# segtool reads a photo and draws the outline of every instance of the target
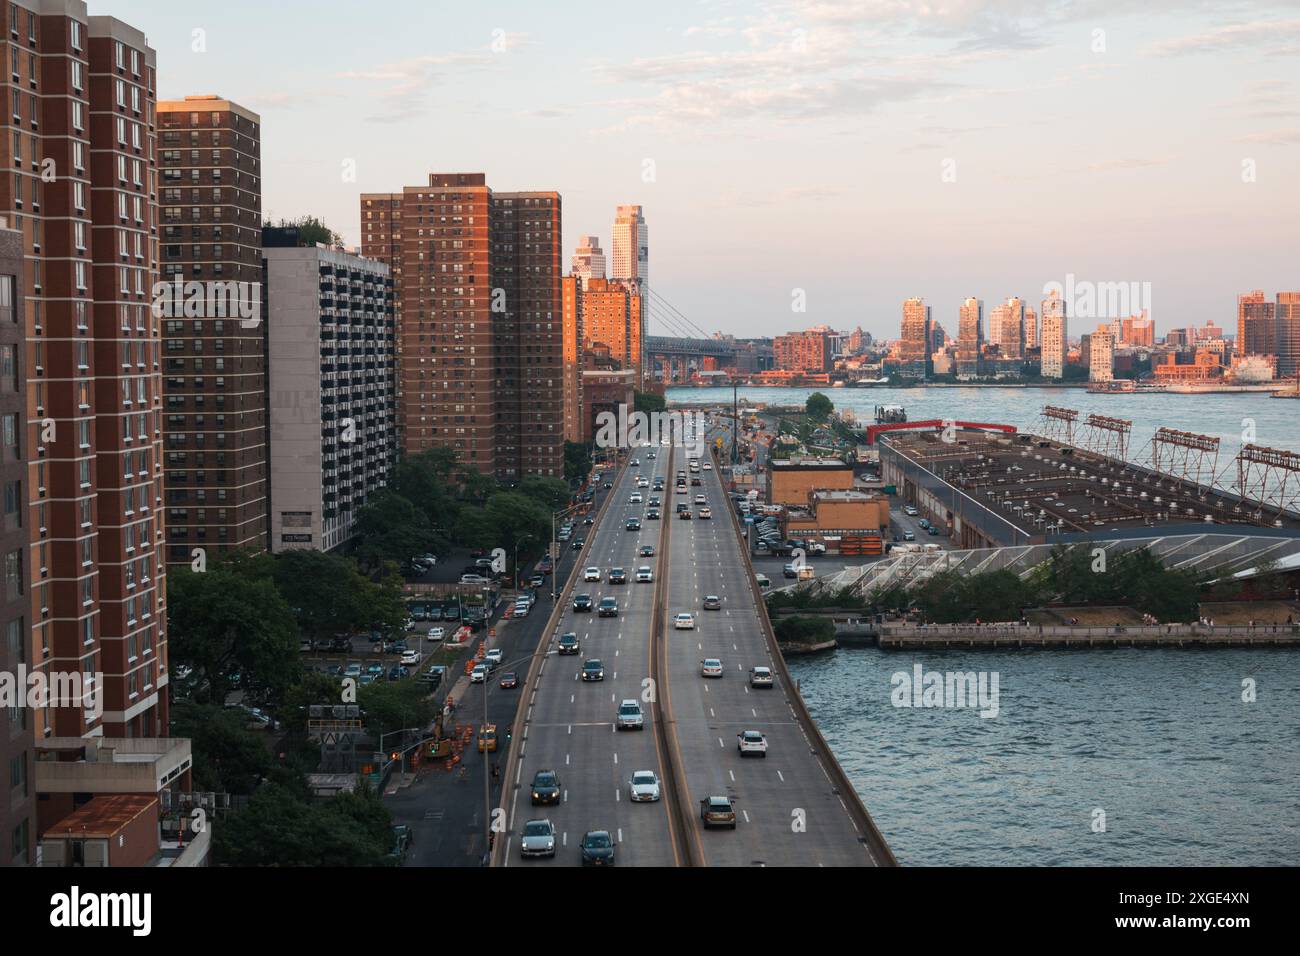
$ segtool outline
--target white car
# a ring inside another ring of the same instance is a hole
[[[709,678],[721,678],[723,675],[723,664],[719,659],[713,658],[701,660],[701,676]]]
[[[657,775],[654,771],[645,770],[641,771],[635,771],[629,785],[630,791],[630,798],[632,802],[655,802],[659,800],[661,795],[659,781]]]
[[[641,477],[637,479],[637,488],[645,488],[649,487],[649,481],[645,477]]]
[[[707,503],[707,499],[705,495],[701,494],[697,494],[694,499],[694,503],[699,505],[703,505]]]
[[[486,652],[484,658],[485,662],[494,666],[500,665],[503,661],[503,650],[499,648],[493,648]]]
[[[643,566],[638,568],[636,575],[636,581],[639,583],[653,583],[653,570],[649,567]]]
[[[737,734],[737,742],[738,750],[741,756],[754,755],[766,758],[768,745],[764,735],[757,731],[748,730]]]
[[[643,497],[639,491],[631,494],[629,499],[629,503],[634,504],[639,504],[643,502]]]
[[[754,666],[750,672],[750,685],[755,688],[762,687],[772,688],[774,684],[773,676],[770,668],[763,666]]]
[[[484,683],[486,679],[488,671],[486,665],[480,664],[474,667],[470,675],[470,682],[473,684]]]
[[[514,605],[513,617],[520,618],[528,616],[531,608],[531,603],[524,601],[519,601]]]
[[[584,582],[600,582],[602,576],[600,568],[596,567],[587,567],[584,571],[583,578]]]
[[[443,640],[445,633],[444,628],[440,626],[436,626],[429,629],[427,636],[430,641],[439,641]]]
[[[702,466],[702,470],[709,471],[714,469],[711,463],[705,462]]]
[[[674,629],[694,629],[695,625],[695,621],[693,615],[689,613],[678,613],[674,619]]]
[[[400,662],[403,665],[417,665],[420,661],[420,653],[415,650],[408,650],[401,655]]]

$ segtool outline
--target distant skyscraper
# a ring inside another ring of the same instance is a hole
[[[1031,306],[1026,305],[1024,316],[1025,348],[1027,350],[1039,348],[1041,343],[1037,314]]]
[[[781,370],[819,373],[829,371],[832,366],[832,351],[831,340],[825,327],[798,332],[793,332],[773,338],[773,348],[776,368]]]
[[[645,330],[642,318],[643,298],[636,293],[637,286],[634,282],[598,279],[593,278],[584,284],[580,306],[580,317],[584,352],[594,345],[604,345],[619,369],[634,371],[633,386],[638,389],[643,387],[643,360],[645,340]]]
[[[904,374],[910,374],[916,377],[925,377],[925,365],[931,352],[932,340],[931,317],[930,309],[921,298],[910,298],[903,303],[903,316],[901,330],[901,339],[898,345],[897,354],[898,361],[904,366]]]
[[[584,425],[582,415],[582,392],[584,361],[583,279],[575,274],[563,277],[561,281],[562,313],[562,334],[564,435],[565,441],[578,442],[583,441]]]
[[[1300,291],[1278,292],[1275,311],[1276,317],[1275,346],[1277,358],[1277,377],[1282,378],[1290,378],[1300,375]]]
[[[1114,353],[1114,339],[1108,325],[1099,325],[1097,331],[1091,333],[1088,357],[1089,381],[1099,383],[1109,382],[1113,380]]]
[[[1024,304],[1018,297],[1012,297],[992,309],[989,338],[990,343],[998,346],[1000,356],[1004,358],[1022,358],[1024,350]]]
[[[971,297],[964,300],[959,311],[959,322],[955,370],[957,377],[971,377],[978,374],[980,351],[984,341],[983,322],[983,301],[977,298]]]
[[[639,204],[618,206],[612,236],[612,252],[613,258],[611,278],[636,282],[642,297],[647,298],[649,293],[648,278],[648,231],[642,208]]]
[[[1235,349],[1239,355],[1269,355],[1276,353],[1276,322],[1275,303],[1268,300],[1263,290],[1256,290],[1238,297],[1238,311]]]
[[[604,252],[600,247],[598,236],[581,236],[574,254],[572,262],[572,275],[583,281],[593,278],[606,279],[606,260]]]
[[[1041,373],[1043,377],[1059,379],[1063,377],[1067,348],[1067,319],[1065,302],[1056,290],[1053,290],[1047,299],[1043,300],[1041,307],[1042,324],[1041,341]]]

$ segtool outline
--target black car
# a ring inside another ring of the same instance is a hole
[[[538,770],[534,776],[531,788],[531,805],[557,804],[561,803],[561,785],[557,774],[551,770]]]
[[[656,509],[652,509],[647,512],[646,517],[647,520],[660,520],[661,516],[660,511]]]
[[[560,655],[574,655],[578,654],[580,649],[579,641],[575,632],[569,632],[562,635],[558,642],[557,650]]]
[[[610,596],[602,599],[599,604],[597,613],[599,617],[618,617],[618,608],[616,600]]]
[[[641,528],[641,523],[639,519],[628,519],[625,526],[627,531],[639,531]]]
[[[584,682],[595,681],[603,681],[604,675],[602,662],[598,659],[589,659],[584,662],[581,678]]]
[[[591,596],[587,594],[579,594],[574,597],[573,604],[573,610],[576,612],[590,612],[593,606],[593,602]]]
[[[594,524],[594,519],[591,515],[584,517],[583,524],[589,526]]]
[[[615,844],[609,832],[603,831],[590,831],[584,834],[581,844],[581,858],[584,866],[610,866],[614,864],[615,852]]]
[[[581,551],[584,546],[584,542],[580,539],[575,539],[571,545],[571,549],[576,552],[577,551]]]
[[[653,545],[643,545],[639,552],[640,556],[646,557],[655,556],[656,552]]]
[[[627,584],[627,575],[625,569],[621,568],[611,568],[608,578],[608,583],[612,585],[615,584]]]

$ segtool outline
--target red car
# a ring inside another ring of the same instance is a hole
[[[517,674],[510,672],[502,675],[499,683],[501,688],[506,689],[513,689],[518,687],[518,679]]]

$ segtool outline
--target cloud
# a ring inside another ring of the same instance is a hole
[[[1300,144],[1300,127],[1291,127],[1270,131],[1251,134],[1236,138],[1234,142],[1246,144],[1279,145],[1287,145]]]
[[[1104,172],[1108,171],[1138,169],[1166,165],[1171,161],[1171,157],[1150,157],[1146,158],[1134,157],[1106,160],[1089,164],[1086,168],[1092,172]]]
[[[1300,19],[1284,20],[1259,20],[1243,23],[1228,24],[1197,34],[1177,37],[1154,44],[1147,49],[1149,53],[1159,56],[1173,56],[1220,52],[1247,49],[1257,52],[1270,53],[1279,41],[1300,38]]]

